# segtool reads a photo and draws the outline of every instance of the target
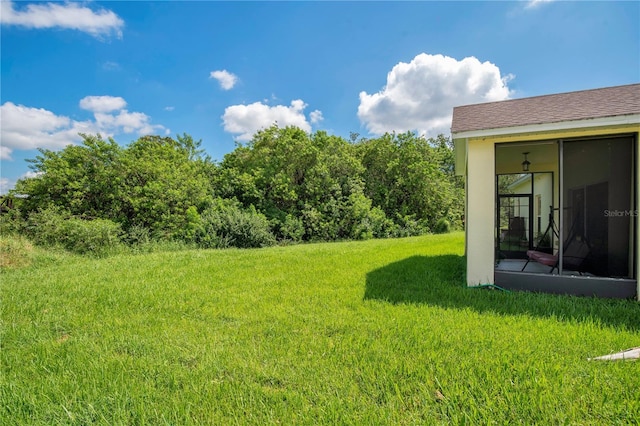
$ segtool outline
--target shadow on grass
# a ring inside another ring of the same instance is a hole
[[[511,315],[525,315],[545,317],[553,317],[563,320],[575,320],[582,321],[590,319],[605,325],[624,328],[631,330],[640,330],[640,304],[636,301],[589,298],[520,292],[505,292],[493,290],[466,288],[465,283],[465,260],[464,256],[448,255],[427,257],[423,256],[413,256],[367,273],[364,300],[381,300],[396,304],[406,303],[426,304],[448,308],[469,308],[479,312],[488,312]]]

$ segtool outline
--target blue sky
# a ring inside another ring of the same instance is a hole
[[[171,135],[187,133],[200,140],[210,157],[219,160],[258,130],[276,121],[281,125],[296,125],[308,131],[324,130],[347,139],[352,131],[369,138],[388,131],[413,131],[430,136],[449,132],[452,106],[640,82],[640,2],[495,1],[491,2],[163,2],[29,2],[1,0],[0,191],[4,192],[29,173],[27,158],[34,158],[38,147],[56,150],[79,141],[78,132],[103,134],[125,145],[144,134]]]

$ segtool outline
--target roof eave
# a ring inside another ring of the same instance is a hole
[[[577,129],[605,127],[634,124],[640,124],[640,114],[630,114],[625,115],[577,120],[538,124],[488,129],[473,130],[457,132],[452,132],[452,138],[457,139],[474,138],[494,136],[500,136],[529,133],[544,133],[558,131]]]

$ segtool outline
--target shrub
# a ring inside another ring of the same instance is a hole
[[[22,232],[25,224],[24,220],[22,219],[20,211],[18,209],[14,208],[0,215],[0,235],[16,234]]]
[[[301,241],[304,235],[305,229],[302,220],[290,214],[287,214],[283,222],[277,222],[278,233],[278,237],[284,241],[299,242]]]
[[[81,254],[89,254],[104,255],[114,250],[120,245],[122,232],[120,225],[109,220],[102,219],[86,220],[75,218],[71,218],[64,222],[63,231],[67,233],[63,240],[63,246],[70,251]]]
[[[429,230],[425,223],[425,221],[416,219],[415,215],[407,215],[403,216],[397,213],[396,220],[395,237],[403,237],[416,236],[424,234],[430,231]]]
[[[227,247],[248,248],[264,247],[274,245],[276,241],[275,236],[271,233],[269,223],[265,216],[257,212],[253,206],[246,210],[241,209],[236,203],[227,200],[219,202],[215,207],[204,212],[201,216],[201,225],[195,232],[194,240],[198,246],[205,248],[223,248]]]
[[[341,217],[340,226],[341,224],[340,235],[348,238],[360,240],[369,239],[373,237],[373,231],[370,220],[372,215],[371,208],[371,200],[361,193],[353,193],[349,195],[348,200],[340,209]]]
[[[396,231],[396,227],[392,220],[387,217],[383,210],[378,207],[373,207],[370,211],[366,219],[366,223],[371,232],[372,236],[375,238],[387,238],[393,235]]]
[[[304,236],[304,240],[317,241],[328,241],[336,237],[332,234],[333,224],[327,221],[327,215],[325,215],[314,207],[306,204],[301,212],[301,220],[304,226],[305,231]]]
[[[102,219],[86,220],[70,216],[68,212],[58,208],[52,207],[31,214],[27,222],[26,231],[36,244],[51,246],[60,246],[69,251],[80,254],[104,255],[113,250],[120,245],[122,232],[120,225],[109,220]]]
[[[70,217],[70,212],[53,206],[42,209],[30,214],[25,225],[25,231],[35,244],[47,246],[63,245],[62,238],[64,238],[63,227],[63,222]]]
[[[185,213],[186,219],[186,223],[182,235],[183,240],[189,242],[193,241],[194,238],[197,231],[201,225],[201,217],[197,210],[195,206],[189,206]]]
[[[132,225],[128,230],[124,238],[127,243],[132,246],[139,246],[148,244],[151,240],[149,229],[141,225]]]
[[[451,226],[450,222],[446,219],[444,218],[440,218],[436,223],[434,227],[434,233],[440,234],[444,233],[448,233],[451,232]]]

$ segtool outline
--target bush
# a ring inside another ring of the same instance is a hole
[[[194,240],[197,245],[203,248],[224,248],[228,247],[247,248],[254,248],[270,246],[276,243],[275,236],[271,233],[269,223],[265,216],[257,212],[253,206],[245,211],[235,203],[226,200],[219,202],[217,206],[204,212],[201,216],[201,226],[195,231]]]
[[[444,218],[440,218],[436,223],[434,227],[434,233],[440,234],[444,233],[448,233],[451,232],[451,226],[450,222],[446,219]]]
[[[31,214],[27,222],[26,231],[36,244],[48,246],[60,246],[69,251],[80,254],[104,255],[113,250],[120,245],[122,232],[120,225],[109,220],[102,219],[86,220],[70,216],[68,212],[58,208],[51,207]]]
[[[327,220],[327,215],[319,211],[314,207],[306,204],[301,212],[301,218],[304,228],[304,239],[311,241],[329,241],[335,238],[333,232],[334,224],[333,224]]]
[[[107,254],[115,249],[120,245],[122,232],[120,225],[109,220],[102,219],[88,220],[84,220],[76,218],[70,218],[65,223],[63,229],[67,234],[63,241],[63,246],[70,251],[81,254],[93,254],[102,255]]]
[[[187,242],[191,242],[195,237],[196,232],[201,226],[201,217],[197,210],[195,206],[189,206],[185,213],[186,219],[186,223],[183,230],[182,235],[182,239]]]
[[[151,239],[149,229],[141,225],[132,225],[128,230],[124,238],[127,243],[132,246],[140,246],[145,245],[150,243]]]
[[[396,227],[394,231],[396,237],[405,237],[416,236],[424,234],[429,232],[429,228],[428,228],[423,220],[416,219],[415,215],[407,215],[403,216],[397,213],[396,220]]]
[[[284,241],[297,243],[302,241],[305,231],[304,225],[302,220],[288,213],[282,221],[275,219],[272,220],[272,228],[278,230],[276,234],[278,239]]]
[[[393,221],[387,217],[383,210],[378,207],[373,207],[370,211],[366,219],[366,224],[374,238],[388,238],[396,233],[396,227]]]
[[[0,215],[0,235],[18,234],[22,232],[25,224],[18,209],[14,208]]]
[[[55,207],[48,207],[30,214],[25,225],[25,231],[35,244],[45,246],[63,245],[61,240],[64,236],[62,230],[64,221],[70,217],[70,213],[62,209]]]

